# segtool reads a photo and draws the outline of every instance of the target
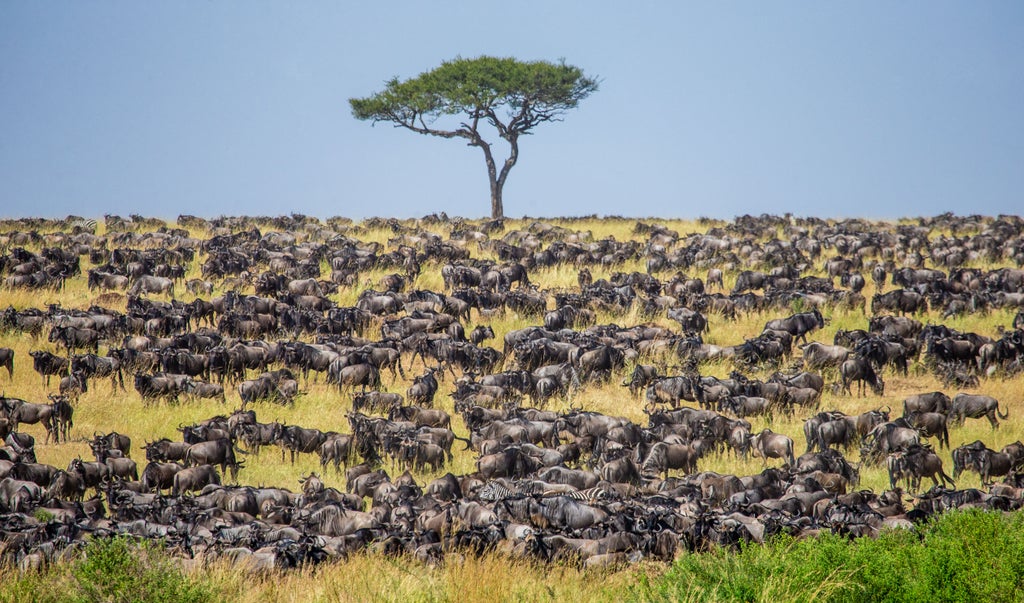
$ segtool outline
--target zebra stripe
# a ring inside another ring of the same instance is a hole
[[[607,499],[609,495],[606,489],[598,486],[583,490],[561,491],[545,491],[539,483],[533,482],[514,484],[512,489],[496,481],[491,481],[478,491],[477,498],[481,500],[492,502],[509,498],[538,495],[549,498],[561,496],[583,502],[590,502]]]

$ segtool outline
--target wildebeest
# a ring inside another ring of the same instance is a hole
[[[343,464],[348,468],[348,463],[352,450],[353,436],[349,434],[332,434],[320,445],[317,451],[320,458],[320,464],[322,468],[326,467],[328,463],[333,463],[336,473],[340,473],[340,465]]]
[[[648,404],[671,404],[672,408],[677,408],[681,400],[694,401],[704,403],[704,390],[698,376],[683,376],[665,377],[659,378],[647,387],[645,395]]]
[[[913,395],[904,400],[904,417],[913,412],[934,412],[947,414],[951,404],[951,400],[947,395],[940,391],[935,391],[927,393]]]
[[[174,484],[174,477],[186,467],[174,462],[164,462],[152,461],[147,464],[142,473],[140,479],[142,486],[143,492],[156,492],[172,488]]]
[[[84,374],[80,371],[72,371],[71,373],[61,378],[58,389],[61,396],[65,396],[72,400],[77,402],[82,393],[88,393],[88,383]]]
[[[233,442],[227,438],[222,438],[217,440],[201,442],[191,445],[186,452],[184,459],[184,466],[213,465],[220,465],[222,473],[230,469],[233,479],[237,479],[237,472],[241,466],[240,462],[236,460],[235,453],[236,448]]]
[[[623,381],[622,385],[629,388],[631,395],[638,396],[639,392],[655,381],[659,376],[657,368],[653,365],[637,364],[627,380]]]
[[[949,437],[947,423],[947,415],[935,412],[928,412],[912,411],[904,416],[908,423],[925,437],[937,437],[940,449],[949,447]]]
[[[805,367],[810,370],[820,370],[829,367],[837,368],[849,358],[851,352],[846,347],[835,345],[831,346],[817,342],[812,342],[801,346],[803,357]]]
[[[890,310],[902,314],[913,314],[926,309],[927,305],[925,297],[915,291],[903,289],[898,289],[886,293],[876,294],[872,297],[871,306],[871,310],[872,314],[876,314],[881,310]]]
[[[133,296],[144,295],[150,293],[167,294],[172,297],[174,296],[174,281],[170,278],[148,275],[144,275],[135,279],[128,292],[128,295]]]
[[[874,370],[869,361],[865,358],[858,357],[844,362],[840,365],[841,386],[842,392],[851,395],[850,384],[856,381],[858,385],[858,396],[866,395],[866,383],[878,397],[884,394],[884,383]]]
[[[184,390],[187,395],[193,399],[215,399],[222,403],[226,401],[223,385],[189,380],[186,384]]]
[[[765,325],[765,330],[773,330],[784,331],[806,343],[806,334],[816,329],[824,327],[825,321],[819,310],[816,309],[810,312],[798,313],[782,319],[769,320]]]
[[[491,339],[495,337],[494,331],[490,325],[480,325],[475,327],[470,334],[469,339],[473,344],[478,346],[486,340]]]
[[[24,513],[31,512],[35,506],[42,502],[44,491],[40,486],[32,482],[7,477],[0,481],[0,505],[6,512],[15,513]]]
[[[118,290],[125,291],[129,286],[129,280],[127,276],[119,275],[94,269],[88,271],[87,285],[90,290],[98,288],[104,290]]]
[[[159,373],[154,375],[136,374],[134,378],[134,387],[144,401],[161,398],[166,398],[175,403],[178,401],[178,396],[186,390],[187,385],[190,380],[186,375],[180,375]]]
[[[141,447],[146,453],[146,457],[147,461],[183,461],[188,450],[191,445],[184,442],[176,442],[165,438],[160,439]]]
[[[787,466],[791,467],[795,466],[794,448],[793,440],[789,437],[782,434],[778,434],[769,429],[765,429],[750,438],[750,447],[756,456],[761,456],[766,464],[768,458],[776,458],[783,459]]]
[[[687,474],[695,473],[697,469],[696,462],[699,455],[698,451],[690,445],[684,444],[672,444],[665,442],[658,442],[652,446],[648,455],[641,465],[641,475],[648,479],[657,478],[659,474],[664,474],[667,479],[669,469],[681,469]]]
[[[861,457],[867,464],[878,462],[886,455],[901,450],[905,450],[916,445],[920,445],[920,437],[916,429],[901,427],[894,422],[887,422],[878,425],[871,430],[863,440],[861,451]]]
[[[352,404],[352,412],[359,412],[367,411],[385,414],[393,407],[397,405],[401,405],[404,400],[401,394],[373,391],[353,395]]]
[[[952,451],[953,469],[953,478],[958,477],[964,470],[972,470],[979,473],[983,486],[991,483],[993,477],[1008,475],[1011,471],[1018,470],[1024,458],[1021,454],[1022,448],[1018,442],[1005,447],[1000,453],[990,449],[979,440],[968,444],[964,444]]]
[[[57,442],[60,434],[54,419],[55,404],[44,404],[30,403],[20,399],[0,397],[0,410],[7,418],[11,432],[17,432],[19,424],[42,424],[46,432],[45,444],[52,438]]]
[[[364,393],[368,389],[378,390],[381,386],[380,372],[373,364],[363,363],[340,367],[333,361],[328,371],[329,378],[338,384],[339,389],[342,393],[359,385]]]
[[[13,379],[14,361],[14,349],[8,348],[0,347],[0,367],[6,368],[9,374],[9,378]]]
[[[669,319],[678,321],[683,332],[698,334],[707,331],[708,322],[704,315],[698,312],[685,307],[677,307],[668,309],[667,316]]]
[[[114,356],[103,357],[92,354],[74,356],[71,360],[71,372],[79,371],[85,378],[102,378],[107,377],[111,378],[112,388],[116,388],[119,383],[122,391],[125,389],[122,369],[120,360]]]
[[[33,369],[42,376],[47,387],[49,387],[50,377],[54,375],[61,376],[66,375],[69,371],[70,364],[67,358],[63,358],[43,350],[30,351],[30,355],[33,359]]]
[[[242,401],[243,408],[248,404],[254,403],[258,401],[267,401],[276,402],[282,404],[290,404],[293,400],[272,377],[263,375],[253,380],[242,381],[237,387],[238,393]]]
[[[1009,415],[1008,409],[1005,415],[999,412],[997,400],[990,396],[958,393],[951,402],[948,420],[955,425],[963,425],[965,418],[980,418],[984,417],[988,419],[993,429],[999,429],[999,424],[997,418],[1006,420]]]
[[[78,328],[71,326],[60,326],[54,325],[49,334],[48,340],[53,343],[59,343],[63,345],[69,356],[76,350],[81,349],[86,349],[91,350],[94,354],[98,352],[98,347],[99,343],[102,338],[102,334],[95,329],[89,328]]]
[[[291,464],[294,464],[297,453],[313,453],[320,447],[327,438],[328,434],[316,429],[303,428],[295,425],[290,425],[283,428],[279,442],[282,448],[282,462],[284,459],[284,454],[285,450],[290,451]]]
[[[185,492],[194,491],[199,491],[208,485],[213,484],[219,485],[221,482],[220,476],[212,465],[207,464],[184,468],[174,474],[171,492],[172,496],[177,496]]]
[[[921,477],[928,476],[933,482],[935,486],[955,485],[954,479],[944,473],[941,459],[927,446],[916,445],[893,453],[888,457],[887,463],[891,488],[895,489],[901,477],[906,480],[910,489],[915,492],[919,489]]]
[[[435,369],[429,368],[424,374],[414,378],[413,385],[406,391],[406,397],[410,403],[432,407],[434,397],[438,388],[438,383],[435,377]]]

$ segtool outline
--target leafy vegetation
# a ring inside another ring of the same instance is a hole
[[[200,575],[187,575],[166,556],[158,543],[138,542],[125,537],[92,539],[76,560],[55,567],[46,572],[5,577],[0,600],[11,601],[51,601],[63,603],[88,603],[99,602],[122,603],[198,603],[215,599],[218,587],[214,582]]]
[[[850,539],[830,534],[798,541],[784,536],[762,546],[745,546],[739,553],[725,550],[681,556],[670,570],[656,577],[642,576],[630,593],[632,599],[648,601],[806,601],[810,602],[1013,601],[1024,600],[1024,517],[1019,512],[1007,515],[974,510],[945,513],[916,531],[887,531],[877,539]]]

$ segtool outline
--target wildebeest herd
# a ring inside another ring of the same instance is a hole
[[[75,549],[88,537],[121,534],[163,539],[174,554],[193,560],[230,559],[263,569],[313,563],[365,550],[440,562],[449,551],[481,552],[600,565],[647,558],[671,561],[679,551],[757,542],[780,532],[808,536],[825,530],[857,536],[910,527],[936,513],[965,506],[1011,511],[1022,506],[1024,445],[993,440],[1019,400],[990,396],[998,384],[1019,383],[1024,345],[1024,219],[942,216],[895,223],[765,216],[702,225],[701,232],[679,232],[664,225],[630,221],[627,236],[595,236],[572,221],[474,222],[434,214],[417,221],[318,219],[296,215],[274,218],[178,218],[176,225],[137,216],[95,220],[10,220],[0,224],[2,296],[30,290],[56,302],[77,286],[88,304],[10,305],[0,315],[0,362],[12,387],[33,369],[49,400],[32,402],[9,386],[0,397],[0,529],[5,560],[31,568]],[[178,427],[179,438],[74,427],[97,396],[120,399],[137,414],[160,405],[230,404],[234,410]],[[245,474],[262,463],[279,462],[267,447],[279,448],[284,464],[316,453],[322,471],[294,475],[300,490],[244,484]],[[333,430],[257,419],[303,404],[321,404]],[[95,460],[72,458],[65,468],[37,462],[36,455],[72,446],[87,441]],[[986,419],[994,449],[980,439],[949,449],[967,419]],[[861,489],[861,472],[885,472],[885,488]],[[713,468],[747,465],[752,455],[762,470],[741,476]],[[965,470],[979,474],[982,488],[956,488]],[[843,323],[830,342],[813,340],[834,321]],[[324,484],[344,467],[344,490]],[[916,380],[941,387],[909,392]],[[25,428],[40,424],[42,445]],[[962,327],[992,324],[983,334]]]

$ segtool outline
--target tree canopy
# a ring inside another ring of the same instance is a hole
[[[502,190],[508,174],[518,159],[520,137],[542,123],[561,120],[566,111],[598,89],[598,80],[584,75],[581,69],[561,61],[555,63],[544,61],[523,62],[515,59],[483,56],[471,59],[456,58],[404,82],[395,77],[387,82],[384,90],[365,98],[349,99],[353,114],[357,119],[391,123],[418,133],[446,138],[464,138],[468,145],[482,148],[487,166],[491,192],[492,218],[503,218]],[[481,126],[489,125],[509,146],[509,153],[500,170],[495,163],[490,143],[481,135]],[[444,116],[462,116],[457,123],[443,128],[439,122]]]

